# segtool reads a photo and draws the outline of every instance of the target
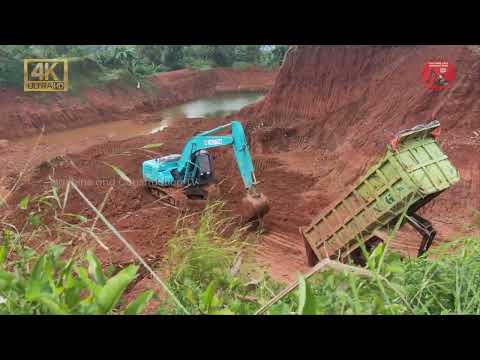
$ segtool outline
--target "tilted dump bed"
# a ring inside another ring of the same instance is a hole
[[[360,246],[360,241],[365,243],[374,237],[378,230],[384,230],[401,215],[407,206],[411,214],[438,194],[459,181],[459,173],[442,151],[435,139],[439,134],[440,129],[438,121],[433,122],[400,132],[387,147],[386,155],[375,165],[371,167],[366,175],[340,201],[335,203],[312,221],[310,225],[300,229],[305,241],[310,265],[313,265],[311,256],[321,259],[327,257],[344,259]]]

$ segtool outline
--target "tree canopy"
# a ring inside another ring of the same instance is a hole
[[[84,57],[91,57],[95,59],[101,64],[108,67],[125,67],[133,72],[141,74],[154,72],[174,70],[182,68],[192,68],[205,69],[215,67],[242,67],[252,65],[272,67],[280,64],[289,45],[2,45],[0,50],[12,57],[20,60],[24,58]]]

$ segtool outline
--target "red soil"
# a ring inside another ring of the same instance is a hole
[[[297,172],[310,175],[315,179],[314,184],[300,194],[305,200],[293,206],[287,195],[281,202],[272,205],[272,229],[285,222],[277,216],[280,209],[287,208],[290,214],[288,224],[294,227],[305,224],[326,205],[336,200],[348,185],[352,184],[383,154],[388,140],[398,130],[435,119],[442,123],[441,143],[444,150],[459,170],[462,178],[460,184],[447,191],[425,208],[423,212],[439,231],[437,242],[459,233],[471,231],[473,209],[480,209],[480,136],[474,132],[480,133],[480,57],[478,47],[460,46],[299,46],[292,49],[279,73],[275,85],[263,101],[241,111],[242,117],[251,119],[254,137],[253,144],[260,152],[270,154]],[[443,59],[455,64],[457,71],[456,81],[448,90],[434,92],[426,88],[420,78],[423,63],[435,59]],[[418,236],[402,235],[393,247],[413,255],[419,246]],[[294,242],[301,247],[301,241],[298,236]]]
[[[269,198],[271,210],[264,220],[265,235],[258,249],[258,260],[271,266],[271,274],[279,280],[292,281],[296,271],[306,270],[306,260],[302,241],[298,233],[299,226],[308,224],[315,215],[337,198],[365,172],[382,155],[391,136],[399,130],[436,118],[441,121],[443,132],[440,140],[444,150],[461,172],[462,181],[427,206],[423,213],[431,220],[439,231],[437,242],[459,232],[472,232],[472,210],[480,208],[480,138],[475,132],[480,133],[480,56],[476,48],[463,46],[297,46],[290,51],[271,91],[263,101],[245,109],[235,116],[243,121],[249,137],[261,191]],[[81,188],[96,205],[100,204],[109,185],[95,183],[96,179],[117,181],[104,213],[149,261],[158,261],[163,256],[165,243],[174,231],[174,221],[179,213],[174,209],[157,206],[143,188],[121,183],[111,169],[104,165],[103,161],[120,166],[133,180],[141,180],[140,163],[153,155],[137,149],[147,143],[163,143],[160,154],[178,153],[183,142],[199,130],[208,129],[232,118],[226,118],[188,121],[189,126],[181,119],[161,133],[115,143],[111,142],[68,156],[66,160],[56,166],[54,175],[51,169],[37,169],[28,182],[23,184],[16,195],[15,202],[25,194],[47,189],[46,179],[49,174],[57,179],[72,177],[92,180],[93,184],[82,184]],[[222,195],[231,210],[236,210],[243,195],[243,187],[230,150],[214,150],[215,164]],[[421,79],[422,64],[439,57],[455,64],[458,76],[452,87],[440,92],[433,92],[425,87]],[[120,263],[132,261],[132,257],[115,239],[106,237],[105,244],[110,248],[108,252],[97,246],[101,256]],[[419,237],[404,231],[392,246],[406,254],[415,254],[419,244]],[[178,78],[213,76],[208,74],[194,74],[184,71],[170,74],[154,81],[165,86],[173,82],[195,93]],[[69,211],[91,214],[79,197],[72,195]],[[224,86],[222,79],[215,87]],[[129,155],[120,154],[128,149]]]

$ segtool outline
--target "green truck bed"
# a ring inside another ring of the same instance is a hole
[[[430,243],[424,246],[428,249],[435,234],[429,222],[414,213],[415,211],[443,191],[459,181],[459,173],[442,151],[435,139],[439,135],[440,125],[438,121],[424,124],[399,132],[388,146],[385,156],[375,165],[370,168],[367,173],[340,201],[336,202],[313,220],[309,226],[299,229],[304,238],[310,266],[320,259],[327,257],[344,260],[363,243],[367,243],[374,238],[380,238],[404,211],[408,209],[408,219],[417,230],[427,231],[430,237]]]

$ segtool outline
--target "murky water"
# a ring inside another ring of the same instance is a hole
[[[133,120],[123,120],[107,123],[97,124],[85,127],[47,134],[42,137],[41,143],[61,147],[69,148],[72,142],[79,141],[83,142],[96,139],[115,140],[123,140],[137,136],[149,134],[160,131],[174,122],[186,118],[204,118],[228,115],[239,110],[245,106],[255,102],[264,96],[262,93],[250,92],[242,92],[238,93],[225,94],[193,101],[180,105],[164,109],[152,115],[153,119],[158,118],[158,121],[153,121],[143,124]],[[16,142],[28,145],[32,145],[36,142],[37,136],[29,138],[19,139]]]

